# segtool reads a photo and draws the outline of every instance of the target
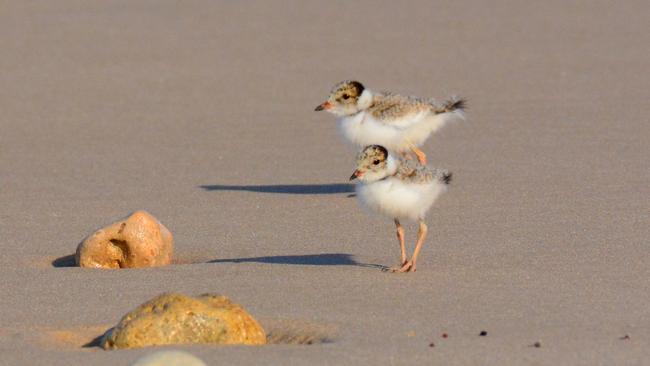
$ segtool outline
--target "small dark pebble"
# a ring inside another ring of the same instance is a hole
[[[532,345],[534,346],[532,347],[539,348],[541,347],[541,343],[540,342],[536,342]]]
[[[627,334],[625,335],[624,336],[619,338],[621,340],[629,340],[630,338],[631,337]]]
[[[487,336],[487,331],[484,330],[480,332],[479,336]]]
[[[429,347],[435,347],[435,345],[433,342],[429,344]]]
[[[448,338],[448,334],[447,333],[443,333],[442,336],[442,338]]]

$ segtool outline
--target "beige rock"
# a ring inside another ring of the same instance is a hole
[[[142,357],[132,364],[132,366],[207,366],[203,361],[191,354],[183,351],[169,350],[165,350],[163,351],[158,351]]]
[[[135,348],[158,345],[183,344],[195,343],[206,344],[238,344],[257,345],[266,344],[266,333],[252,316],[237,304],[233,303],[225,296],[206,294],[196,297],[190,297],[180,294],[170,293],[161,295],[143,304],[123,317],[119,323],[102,337],[100,344],[104,349],[116,349]]]
[[[171,263],[173,248],[173,237],[169,230],[150,214],[144,211],[136,211],[125,219],[117,222],[97,231],[88,237],[78,246],[75,257],[76,262],[80,267],[103,268],[135,268],[167,265]]]

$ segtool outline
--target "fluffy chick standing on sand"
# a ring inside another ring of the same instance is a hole
[[[408,97],[386,92],[382,93],[372,92],[357,81],[343,81],[334,86],[327,100],[315,108],[316,112],[325,110],[338,116],[339,130],[346,139],[360,147],[374,144],[378,144],[398,153],[405,154],[410,150],[416,155],[420,163],[426,164],[426,155],[419,149],[432,133],[451,121],[465,118],[463,112],[466,107],[466,102],[462,99],[453,98],[443,103],[438,103],[432,100],[426,100],[415,97]]]
[[[374,145],[367,147],[357,156],[356,169],[349,180],[359,179],[359,183],[356,186],[357,197],[364,206],[394,219],[401,251],[401,259],[400,266],[391,268],[392,272],[404,272],[415,271],[417,258],[427,234],[427,226],[424,221],[425,215],[439,196],[446,191],[452,175],[448,171],[440,169],[431,169],[415,161],[395,157],[382,146]],[[407,259],[404,240],[404,231],[400,222],[401,218],[419,222],[419,228],[416,245],[411,260]]]

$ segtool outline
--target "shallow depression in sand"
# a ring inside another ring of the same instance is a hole
[[[180,252],[175,254],[170,265],[212,264],[227,263],[256,263],[269,264],[292,265],[305,265],[314,266],[329,265],[356,266],[386,270],[389,268],[380,264],[358,262],[353,255],[345,253],[329,253],[286,255],[252,257],[232,258],[219,258],[215,259],[215,256],[208,256],[204,253],[188,252]],[[44,268],[57,268],[76,267],[75,258],[74,254],[57,257],[53,256],[42,257],[31,261],[29,265],[33,267]],[[157,267],[143,267],[146,268],[159,268]]]
[[[260,321],[267,334],[267,344],[283,344],[308,345],[326,343],[331,343],[335,341],[337,333],[337,328],[335,325],[305,321],[293,320],[275,320],[262,320]]]
[[[31,266],[39,268],[62,268],[77,267],[74,254],[56,257],[57,256],[49,256],[32,261]],[[212,258],[202,258],[198,255],[188,254],[190,255],[180,255],[173,258],[171,265],[181,265],[196,264],[209,263]],[[157,268],[155,267],[146,267],[149,268]]]
[[[43,331],[41,340],[46,346],[53,347],[60,349],[62,348],[70,350],[88,348],[96,346],[99,339],[112,325],[105,325],[83,326],[73,328],[61,329],[51,329]]]
[[[267,345],[312,345],[335,342],[337,327],[332,325],[307,321],[284,319],[271,319],[260,321],[267,334]],[[46,347],[50,347],[58,349],[64,348],[72,351],[87,349],[102,350],[99,346],[99,342],[103,334],[113,326],[111,325],[95,325],[93,326],[85,326],[63,329],[48,329],[41,332],[42,336],[40,340]]]

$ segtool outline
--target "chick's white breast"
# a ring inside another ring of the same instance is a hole
[[[361,204],[371,210],[393,218],[416,220],[423,218],[436,199],[447,187],[436,181],[425,183],[407,183],[395,178],[389,178],[383,180],[367,184],[363,183],[358,184],[356,188],[357,194]]]
[[[354,144],[363,147],[369,145],[381,145],[391,150],[401,150],[405,148],[403,135],[405,130],[395,125],[386,124],[376,120],[365,112],[362,112],[354,116],[346,117],[341,118],[338,123],[340,133],[348,140]]]

